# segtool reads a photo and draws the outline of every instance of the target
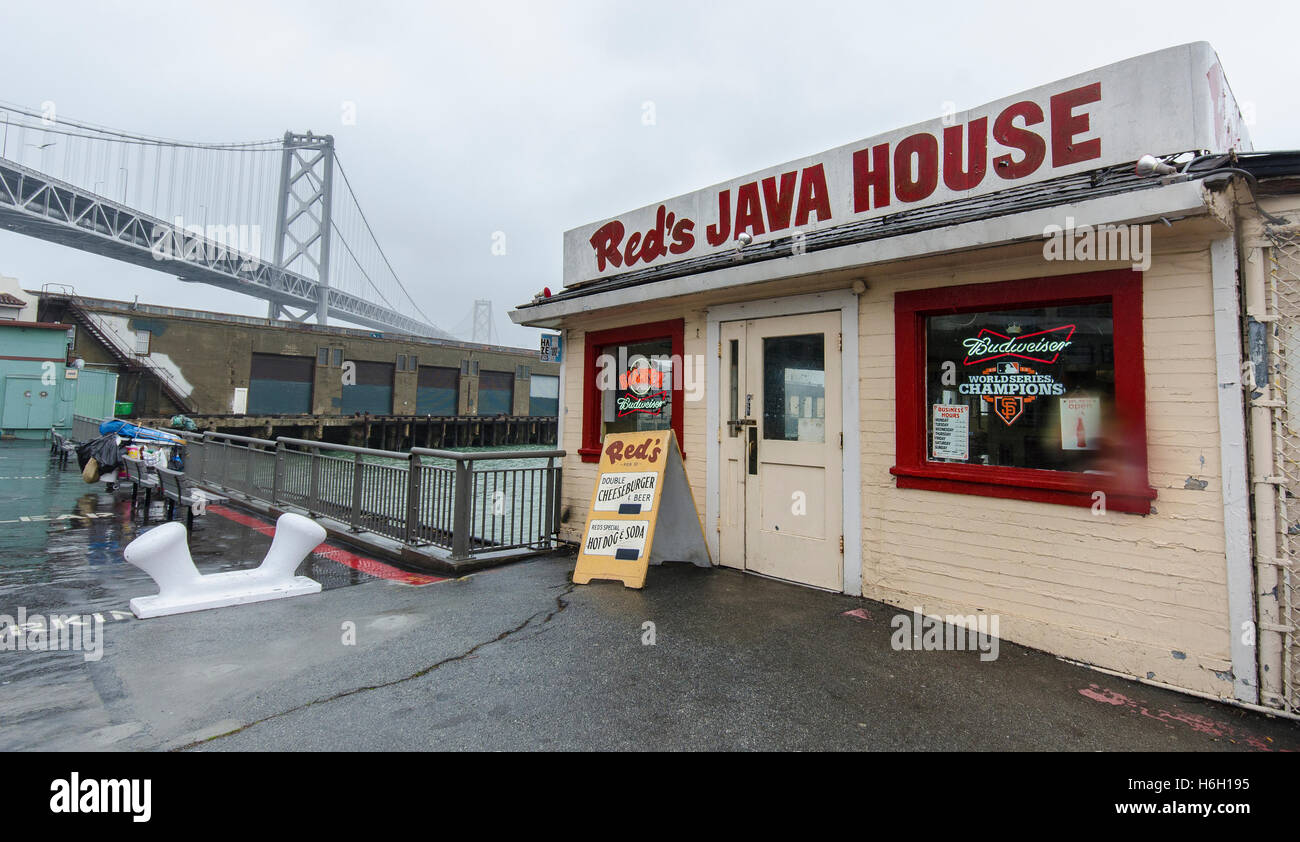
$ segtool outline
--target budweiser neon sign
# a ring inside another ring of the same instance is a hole
[[[619,377],[619,387],[631,393],[616,397],[618,418],[634,413],[657,415],[661,413],[668,402],[668,394],[665,388],[665,376],[663,371],[654,368],[642,359],[633,365]]]
[[[967,353],[963,365],[972,365],[1004,357],[1012,357],[1051,365],[1057,362],[1061,353],[1072,344],[1072,336],[1077,326],[1072,324],[1037,332],[1020,337],[1011,337],[986,328],[981,330],[976,336],[962,340]]]

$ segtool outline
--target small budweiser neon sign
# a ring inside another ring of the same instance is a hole
[[[664,372],[648,365],[634,365],[619,376],[619,388],[628,393],[617,397],[617,413],[619,417],[635,413],[657,415],[662,412],[668,401]]]
[[[1013,357],[1043,364],[1053,364],[1057,362],[1061,353],[1072,344],[1072,337],[1077,325],[1070,324],[1018,337],[1009,336],[987,328],[982,329],[976,336],[962,340],[967,353],[964,365],[972,365],[1005,357]]]

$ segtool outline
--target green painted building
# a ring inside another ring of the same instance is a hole
[[[67,366],[69,326],[57,323],[0,321],[0,435],[10,435],[22,438],[44,438],[52,427],[63,431],[71,429],[80,372]]]

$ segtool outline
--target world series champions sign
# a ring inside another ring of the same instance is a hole
[[[649,565],[669,561],[689,562],[702,567],[711,567],[711,561],[676,437],[672,429],[646,432],[611,434],[604,439],[597,476],[573,578],[574,584],[586,584],[596,579],[621,581],[626,587],[643,588]]]

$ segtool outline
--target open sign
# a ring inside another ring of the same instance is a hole
[[[634,365],[620,375],[619,380],[619,388],[630,391],[639,396],[643,396],[654,390],[663,390],[664,372],[647,365]]]

